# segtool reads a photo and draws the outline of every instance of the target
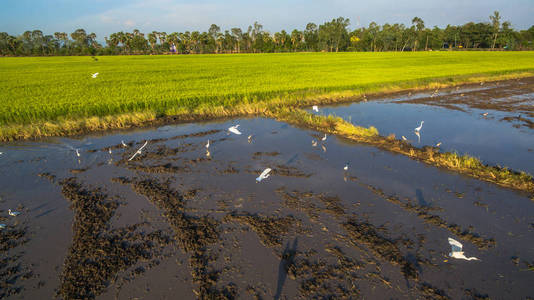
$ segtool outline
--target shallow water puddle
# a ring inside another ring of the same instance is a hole
[[[504,166],[534,174],[534,141],[534,105],[532,107],[534,83],[533,79],[524,79],[518,83],[514,81],[499,85],[488,83],[483,86],[460,89],[450,89],[439,91],[436,96],[426,93],[409,95],[399,94],[391,98],[379,98],[372,101],[343,105],[321,107],[319,113],[324,115],[333,114],[360,126],[375,126],[383,136],[394,133],[397,139],[404,137],[414,145],[420,147],[427,145],[434,146],[441,142],[440,148],[447,152],[456,151],[461,154],[466,153],[482,159],[485,163]],[[414,129],[419,126],[421,121],[425,121],[418,136]]]
[[[56,293],[62,298],[82,297],[103,299],[162,298],[180,295],[184,298],[216,297],[239,298],[310,298],[314,297],[395,298],[447,297],[454,299],[486,295],[497,298],[524,298],[532,295],[530,288],[534,273],[527,268],[534,263],[534,203],[522,194],[419,163],[408,158],[331,137],[313,147],[312,141],[319,133],[298,129],[273,120],[257,118],[214,123],[182,125],[73,139],[54,139],[49,142],[13,144],[2,146],[0,181],[2,221],[10,227],[1,231],[4,246],[10,238],[27,243],[2,250],[2,256],[11,259],[3,270],[16,266],[0,277],[5,298],[52,298]],[[448,236],[460,241],[466,252],[482,260],[469,262],[451,259]],[[273,168],[272,175],[258,184],[254,179],[267,167]],[[23,215],[7,217],[7,209],[16,207]],[[146,148],[131,161],[127,159],[148,140]],[[242,135],[229,134],[227,128],[237,124]],[[210,139],[209,157],[205,145]],[[14,230],[22,230],[22,234],[14,235]],[[342,169],[349,162],[348,171]],[[73,149],[79,149],[79,158]]]

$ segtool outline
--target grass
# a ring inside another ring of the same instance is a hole
[[[411,88],[428,88],[484,80],[494,80],[534,75],[534,52],[418,52],[414,53],[320,53],[160,56],[121,56],[99,57],[98,62],[88,57],[26,57],[22,58],[0,57],[0,128],[0,140],[4,141],[56,135],[65,135],[105,129],[130,127],[172,116],[183,121],[265,113],[275,108],[344,101],[367,93],[388,92]],[[98,78],[92,79],[90,74],[100,72]]]
[[[460,155],[454,152],[440,152],[438,147],[432,147],[426,146],[422,148],[414,147],[408,142],[396,139],[394,135],[386,137],[379,135],[378,130],[372,126],[368,128],[353,125],[339,117],[314,115],[299,109],[282,108],[277,111],[269,114],[276,119],[295,125],[307,127],[315,130],[337,135],[360,143],[365,143],[392,152],[402,154],[430,165],[444,168],[482,180],[494,183],[501,186],[523,191],[530,193],[534,198],[534,180],[532,176],[524,172],[519,172],[497,166],[484,165],[479,159],[468,155]]]

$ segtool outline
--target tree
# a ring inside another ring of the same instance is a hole
[[[425,27],[424,22],[421,18],[417,17],[415,17],[412,19],[412,23],[415,27],[414,46],[412,50],[415,51],[417,50],[417,47],[419,43],[419,39],[421,38],[421,34]]]
[[[493,30],[493,41],[491,49],[494,49],[495,47],[496,42],[500,27],[500,18],[501,20],[500,14],[498,11],[494,11],[494,13],[493,15],[488,18],[490,18]]]
[[[304,32],[304,40],[308,51],[316,51],[318,48],[318,29],[316,24],[312,23],[308,23]]]

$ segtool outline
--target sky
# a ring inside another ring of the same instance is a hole
[[[515,29],[527,29],[534,24],[534,0],[365,0],[272,0],[268,1],[250,0],[202,0],[198,1],[180,0],[0,0],[0,32],[4,31],[14,35],[20,34],[27,30],[41,29],[45,34],[52,34],[57,31],[70,33],[79,28],[96,33],[98,41],[114,32],[138,29],[142,32],[163,31],[168,33],[199,30],[206,31],[213,22],[224,30],[234,27],[239,27],[245,30],[256,21],[263,25],[265,30],[272,32],[283,30],[304,29],[308,22],[319,24],[341,16],[351,19],[351,29],[368,25],[372,20],[379,24],[390,23],[403,23],[410,26],[413,16],[421,17],[425,22],[426,27],[444,27],[448,24],[459,25],[472,21],[477,22],[487,22],[495,9],[501,13],[503,21],[509,20]]]

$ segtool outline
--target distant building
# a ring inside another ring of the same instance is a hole
[[[174,43],[173,43],[170,48],[170,52],[172,53],[176,53],[177,51],[177,49]]]

